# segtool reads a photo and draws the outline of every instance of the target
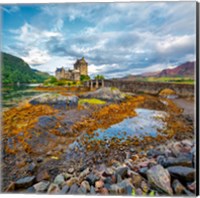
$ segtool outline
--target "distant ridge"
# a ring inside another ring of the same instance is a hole
[[[2,81],[4,84],[15,83],[41,83],[49,77],[49,74],[43,72],[37,71],[39,70],[31,69],[30,67],[25,61],[18,57],[2,52]]]
[[[195,61],[191,62],[187,62],[180,65],[174,68],[170,69],[166,69],[159,71],[153,72],[149,72],[137,75],[129,75],[122,78],[120,79],[127,80],[134,80],[138,78],[139,77],[187,77],[194,78],[194,69]]]

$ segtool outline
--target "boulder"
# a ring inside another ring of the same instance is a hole
[[[163,192],[168,194],[171,195],[173,194],[171,186],[171,180],[170,175],[167,169],[164,169],[161,165],[157,165],[152,167],[147,171],[147,176],[149,184],[154,188],[158,190],[159,192],[163,193]]]
[[[116,88],[104,87],[92,92],[84,94],[83,96],[82,94],[82,97],[87,98],[95,98],[108,101],[121,101],[125,99],[125,94],[120,91],[120,90]]]
[[[53,94],[47,93],[49,94],[42,94],[33,98],[28,102],[33,105],[44,104],[49,105],[55,108],[60,109],[64,109],[73,107],[77,107],[78,105],[78,97],[76,96],[65,96],[58,94]]]
[[[15,182],[15,186],[16,190],[18,188],[25,188],[29,187],[33,185],[35,181],[35,176],[29,176],[27,177],[21,178]]]
[[[195,170],[196,169],[182,166],[170,166],[172,167],[168,167],[167,169],[171,175],[171,176],[180,180],[181,181],[186,182],[190,182],[194,181],[195,177]]]
[[[177,166],[183,166],[192,167],[192,158],[188,157],[190,156],[185,156],[183,155],[176,158],[172,157],[167,158],[162,164],[164,167]]]

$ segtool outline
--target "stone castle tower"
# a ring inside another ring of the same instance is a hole
[[[72,70],[66,70],[62,67],[63,68],[57,68],[55,74],[56,78],[59,80],[63,79],[75,81],[79,81],[82,74],[83,75],[88,75],[88,64],[85,60],[83,56],[82,58],[77,60],[74,65],[74,69]]]
[[[77,70],[81,71],[80,72],[80,75],[88,75],[88,64],[85,60],[83,56],[80,60],[79,58],[74,65],[74,69]]]

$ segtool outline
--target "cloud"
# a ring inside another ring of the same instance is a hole
[[[14,6],[2,7],[3,11],[4,11],[10,14],[20,11],[20,10],[19,6],[18,6],[12,5]]]
[[[84,56],[88,62],[90,75],[102,74],[108,77],[115,77],[144,72],[151,72],[158,69],[162,69],[182,63],[186,61],[195,59],[195,17],[194,13],[195,9],[195,3],[190,2],[147,2],[143,3],[135,2],[133,3],[92,3],[72,4],[74,3],[41,5],[37,6],[38,13],[32,17],[30,21],[26,22],[19,28],[10,30],[11,36],[15,42],[4,46],[6,50],[12,52],[21,57],[32,66],[36,66],[43,71],[47,71],[51,73],[58,67],[63,66],[72,67],[76,59]]]

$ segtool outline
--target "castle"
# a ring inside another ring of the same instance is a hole
[[[65,70],[64,67],[60,68],[57,68],[55,72],[55,77],[56,75],[57,80],[66,79],[66,80],[79,81],[82,74],[83,75],[88,75],[88,64],[85,60],[83,56],[82,58],[77,60],[74,65],[74,69],[73,70],[67,69],[69,70]]]

